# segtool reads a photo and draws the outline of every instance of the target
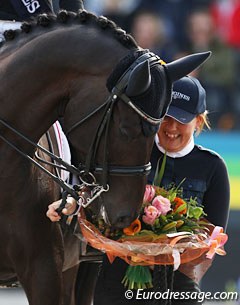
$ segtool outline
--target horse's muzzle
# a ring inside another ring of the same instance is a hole
[[[115,228],[120,229],[125,228],[129,226],[130,226],[130,225],[134,219],[132,217],[128,216],[121,216],[117,218],[116,221],[117,222],[112,223],[112,226]]]

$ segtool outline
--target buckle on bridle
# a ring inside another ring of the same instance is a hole
[[[97,181],[95,177],[91,172],[87,172],[83,169],[80,173],[79,178],[82,184],[76,187],[78,187],[79,198],[77,202],[79,206],[79,210],[82,206],[84,208],[88,207],[91,203],[103,193],[109,191],[109,186],[108,184],[104,185],[101,185],[96,182]]]
[[[86,198],[85,197],[83,201],[81,195],[80,196],[79,201],[78,199],[78,204],[80,207],[81,209],[81,205],[84,208],[88,207],[90,204],[104,192],[107,192],[109,190],[109,186],[107,183],[106,187],[102,186],[103,185],[98,185],[94,186],[94,187],[91,191],[91,196]]]

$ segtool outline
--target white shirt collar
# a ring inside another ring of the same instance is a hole
[[[183,157],[190,153],[193,150],[194,146],[194,138],[192,135],[191,139],[187,145],[181,150],[177,152],[167,152],[166,155],[172,158],[178,158]],[[158,135],[156,134],[155,138],[155,142],[158,148],[161,152],[165,154],[165,150],[165,149],[160,145]]]

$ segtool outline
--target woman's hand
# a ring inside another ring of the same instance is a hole
[[[61,218],[61,217],[56,211],[56,209],[60,206],[62,199],[59,200],[54,202],[48,206],[48,210],[46,214],[49,219],[53,222],[59,221]],[[65,207],[62,211],[63,214],[65,215],[69,215],[73,213],[76,209],[77,202],[76,201],[73,197],[67,197],[67,202]]]

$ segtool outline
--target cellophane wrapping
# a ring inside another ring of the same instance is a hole
[[[111,263],[116,256],[120,258],[130,265],[140,265],[144,266],[161,265],[174,265],[174,269],[177,269],[196,282],[199,282],[210,266],[212,262],[215,253],[223,255],[226,254],[220,242],[213,248],[211,233],[213,232],[214,226],[209,223],[209,229],[208,233],[194,234],[190,234],[187,232],[181,232],[181,234],[169,234],[161,235],[156,239],[149,235],[143,236],[124,237],[117,240],[110,239],[103,235],[101,233],[96,227],[81,215],[80,215],[78,220],[84,239],[93,247],[105,253],[106,253]],[[213,251],[214,253],[210,259],[206,256]]]

